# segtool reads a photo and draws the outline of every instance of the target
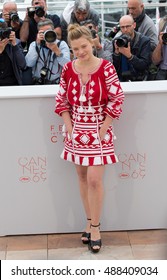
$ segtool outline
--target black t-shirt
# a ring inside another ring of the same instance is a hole
[[[35,20],[34,19],[30,19],[29,30],[29,36],[27,42],[27,48],[29,48],[29,45],[34,41],[36,41],[37,34],[38,32],[37,28],[37,24]],[[59,15],[58,17],[55,13],[54,15],[46,14],[46,16],[45,17],[52,20],[54,25],[54,28],[61,27],[60,22],[60,20]]]
[[[12,65],[10,58],[8,56],[7,52],[4,50],[0,55],[0,86],[7,86],[14,85],[18,85],[18,83],[15,76]]]

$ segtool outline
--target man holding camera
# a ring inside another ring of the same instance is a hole
[[[151,49],[150,40],[148,37],[144,36],[140,33],[135,31],[136,24],[133,19],[130,15],[122,16],[119,23],[122,34],[120,37],[117,37],[113,40],[114,44],[113,63],[115,67],[119,77],[120,81],[139,81],[146,80],[149,66],[151,62]]]
[[[38,22],[47,18],[51,19],[54,25],[54,29],[57,35],[58,39],[61,39],[61,31],[60,18],[55,14],[52,15],[48,14],[47,13],[47,9],[46,0],[32,0],[31,4],[32,6],[27,8],[25,19],[24,18],[23,24],[20,31],[20,38],[22,42],[27,43],[27,49],[28,49],[30,44],[34,41],[36,40],[37,32],[38,34],[37,26]]]
[[[26,63],[22,48],[21,43],[19,39],[16,39],[15,32],[11,30],[13,29],[11,27],[7,27],[7,23],[5,22],[3,18],[0,18],[0,86],[6,86],[21,85],[22,83],[22,70],[26,67]]]
[[[65,7],[65,8],[63,12],[60,17],[61,22],[62,34],[62,39],[66,41],[67,43],[67,32],[68,26],[69,24],[73,24],[75,23],[80,24],[80,22],[91,19],[95,24],[97,26],[98,26],[99,20],[99,16],[98,12],[90,7],[90,4],[88,0],[76,0],[71,2]]]
[[[19,18],[18,12],[17,5],[14,1],[8,1],[3,4],[2,14],[0,16],[1,17],[4,19],[8,26],[9,27],[11,27],[13,31],[15,31],[16,38],[20,39],[20,29],[22,25],[23,21]]]
[[[167,16],[165,16],[159,20],[159,42],[152,55],[152,60],[155,65],[159,65],[155,80],[167,80]]]
[[[59,84],[62,68],[64,64],[70,61],[70,51],[68,45],[63,41],[58,40],[54,28],[53,22],[49,18],[39,22],[37,26],[38,30],[36,41],[32,42],[30,45],[29,50],[25,58],[26,58],[27,66],[32,67],[33,79],[33,84]]]
[[[110,41],[107,39],[100,38],[99,34],[98,33],[98,26],[90,19],[91,20],[87,20],[80,22],[80,25],[83,25],[90,29],[91,31],[92,36],[93,40],[93,51],[95,56],[101,58],[105,59],[111,62],[112,64],[113,60],[113,46],[112,41]]]

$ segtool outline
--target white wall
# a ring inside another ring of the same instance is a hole
[[[54,114],[54,99],[58,86],[48,85],[48,86],[0,87],[0,129],[1,133],[0,142],[0,235],[27,234],[70,232],[82,231],[85,224],[85,218],[79,195],[78,183],[73,164],[62,160],[60,156],[63,146],[61,131],[62,122],[61,118]],[[115,147],[120,162],[112,166],[107,166],[104,183],[105,191],[104,206],[101,221],[101,230],[122,230],[166,228],[167,224],[167,190],[166,186],[167,178],[166,166],[167,152],[167,131],[166,127],[167,117],[167,82],[139,82],[122,84],[126,97],[122,116],[119,121],[114,122],[116,136]]]

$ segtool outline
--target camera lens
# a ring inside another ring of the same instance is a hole
[[[127,41],[124,40],[126,39],[118,38],[116,42],[117,46],[120,47],[124,47],[126,45]]]
[[[167,44],[167,33],[164,33],[162,36],[162,40],[164,44]]]
[[[132,41],[131,40],[131,39],[128,35],[124,34],[123,34],[119,37],[115,38],[116,42],[116,45],[119,47],[123,47],[127,48],[128,46],[128,42]]]
[[[45,11],[44,11],[43,7],[35,7],[35,14],[39,17],[43,17],[45,15]]]
[[[9,38],[12,28],[8,27],[10,28],[2,29],[0,31],[0,38],[2,39]]]
[[[10,14],[10,19],[14,22],[18,22],[19,21],[19,17],[17,13],[14,13]]]
[[[49,43],[51,43],[55,42],[56,38],[57,37],[55,32],[52,30],[47,30],[46,32],[45,30],[44,37],[45,41]]]

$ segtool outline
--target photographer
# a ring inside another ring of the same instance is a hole
[[[128,0],[128,11],[129,13],[133,18],[136,23],[135,31],[139,32],[145,36],[149,37],[152,51],[154,50],[158,43],[158,36],[156,28],[154,23],[152,19],[147,15],[145,11],[144,6],[143,0]]]
[[[21,85],[22,83],[22,70],[26,67],[26,63],[22,48],[21,43],[19,39],[16,39],[15,32],[10,29],[12,28],[8,27],[7,28],[7,24],[4,20],[4,19],[0,18],[0,86],[6,86]]]
[[[97,26],[98,26],[99,20],[99,16],[98,12],[90,7],[90,4],[88,0],[76,0],[69,3],[68,3],[60,17],[62,32],[62,39],[66,41],[67,43],[67,29],[69,24],[73,24],[76,23],[80,25],[80,22],[91,19],[95,24]]]
[[[20,38],[23,43],[27,43],[27,50],[29,47],[30,43],[31,43],[36,40],[36,37],[38,32],[37,25],[39,21],[44,20],[47,18],[52,20],[54,27],[54,29],[57,35],[58,39],[61,39],[61,32],[60,19],[56,14],[52,14],[54,15],[47,14],[47,9],[46,0],[32,0],[31,5],[33,6],[27,8],[25,19],[24,18],[23,24],[20,31]]]
[[[152,60],[155,65],[159,65],[155,80],[167,80],[167,16],[166,16],[159,20],[159,42],[152,55]]]
[[[93,43],[94,55],[97,57],[105,59],[111,62],[113,62],[113,46],[112,41],[110,41],[107,39],[100,38],[98,34],[98,26],[91,20],[87,20],[82,22],[81,21],[80,25],[84,25],[90,29],[92,34],[93,39]]]
[[[121,17],[120,22],[120,27],[122,34],[120,37],[117,37],[113,40],[114,44],[113,63],[115,67],[119,77],[120,81],[139,81],[146,80],[149,66],[151,62],[151,52],[150,39],[147,37],[134,30],[136,25],[133,19],[130,15],[126,15]]]
[[[32,69],[34,84],[58,84],[62,68],[64,64],[70,61],[70,53],[68,45],[64,41],[60,41],[56,39],[56,34],[54,30],[53,22],[49,19],[44,19],[46,20],[38,22],[38,32],[36,40],[30,44],[29,50],[26,57],[27,66],[32,67]]]
[[[15,31],[16,38],[20,39],[20,29],[23,23],[23,22],[19,17],[18,12],[17,5],[14,1],[8,2],[8,1],[3,4],[2,14],[0,16],[1,17],[4,19],[7,24],[7,26],[12,28],[13,31]]]

